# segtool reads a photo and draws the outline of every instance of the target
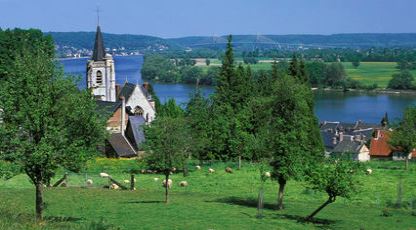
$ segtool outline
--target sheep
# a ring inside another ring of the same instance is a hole
[[[208,170],[209,173],[214,173],[216,171],[214,169],[210,168]]]
[[[172,180],[170,179],[168,179],[167,186],[167,188],[171,188],[172,186]],[[167,179],[163,180],[162,185],[164,187],[166,187],[166,180]]]
[[[151,170],[147,170],[146,173],[151,174],[154,172]]]
[[[270,172],[266,172],[265,171],[264,176],[270,178],[271,177],[271,173]]]
[[[184,187],[188,186],[188,182],[186,181],[182,181],[178,184],[182,187]]]
[[[103,172],[99,174],[100,176],[100,177],[104,178],[108,178],[109,176],[109,174]]]
[[[147,171],[143,169],[139,171],[142,173],[140,174],[145,174],[146,172]]]
[[[113,183],[114,184],[111,184],[109,188],[112,190],[116,190],[120,188],[119,187],[118,185]]]
[[[157,181],[159,180],[159,178],[155,178],[152,180]]]
[[[226,173],[233,173],[233,172],[232,168],[228,167],[226,167],[225,170]]]
[[[127,184],[130,183],[130,182],[131,181],[127,180],[122,181]]]
[[[87,179],[86,182],[87,186],[92,186],[93,184],[93,180],[91,179]]]
[[[201,170],[201,166],[197,165],[196,168],[197,170]]]
[[[173,172],[176,172],[177,169],[174,167],[170,170]]]
[[[368,175],[372,174],[372,169],[368,168],[366,171],[366,172]]]

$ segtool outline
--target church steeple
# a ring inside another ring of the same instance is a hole
[[[100,27],[101,26],[97,25],[97,29],[96,33],[95,42],[93,53],[92,60],[97,61],[103,61],[106,55],[104,45],[103,38]]]

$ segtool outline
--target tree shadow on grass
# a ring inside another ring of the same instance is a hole
[[[229,197],[218,199],[211,201],[205,201],[208,202],[212,202],[223,203],[232,205],[236,205],[254,208],[257,208],[258,202],[256,199],[250,198],[245,198],[247,199],[231,196],[233,197]],[[264,203],[263,205],[264,209],[276,210],[276,205],[268,203]]]
[[[46,220],[48,222],[74,222],[79,221],[84,219],[82,218],[74,217],[58,216],[47,216],[43,219]]]
[[[319,226],[316,226],[322,228],[327,228],[331,225],[337,222],[333,220],[314,218],[311,220],[307,221],[305,217],[305,216],[287,214],[283,214],[277,213],[273,215],[272,214],[272,218],[277,219],[287,219],[296,221],[300,223],[305,223],[303,224],[311,223]],[[258,199],[248,198],[242,198],[231,196],[233,197],[229,197],[208,201],[205,202],[215,202],[228,204],[232,205],[236,205],[248,207],[253,208],[257,208],[258,203]],[[277,210],[276,206],[277,205],[268,203],[264,203],[264,209],[275,210]]]
[[[129,202],[125,202],[123,203],[132,204],[153,204],[160,203],[164,203],[164,201],[127,201]]]
[[[337,221],[325,219],[317,218],[313,218],[313,219],[308,221],[305,216],[296,215],[286,214],[274,214],[272,218],[277,219],[285,219],[294,220],[300,223],[306,223],[304,224],[311,223],[317,225],[322,225],[322,227],[327,227],[331,225],[336,223]]]

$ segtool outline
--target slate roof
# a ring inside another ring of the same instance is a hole
[[[336,144],[333,143],[333,137],[335,137],[333,133],[329,132],[322,132],[321,130],[321,136],[322,136],[325,149],[329,152],[331,152],[336,145]]]
[[[126,102],[127,102],[132,95],[136,86],[135,84],[130,83],[126,82],[122,88],[117,98],[118,101],[120,101],[120,97],[123,96],[125,98]]]
[[[136,151],[134,149],[130,144],[126,138],[125,136],[124,136],[120,133],[112,133],[108,139],[108,140],[112,147],[118,157],[133,157],[137,155]]]
[[[138,148],[140,144],[144,142],[145,140],[145,136],[143,127],[146,123],[145,119],[141,116],[129,116],[129,118],[127,128],[126,135],[132,144],[134,146]]]
[[[121,106],[121,101],[113,102],[96,100],[96,105],[97,103],[96,111],[99,112],[97,113],[106,117],[111,117],[116,110]]]
[[[106,55],[104,45],[103,38],[100,27],[98,24],[97,28],[93,53],[92,59],[95,61],[103,61]]]
[[[350,139],[347,138],[342,141],[338,142],[338,143],[333,150],[333,152],[338,153],[359,153],[359,151],[364,144],[364,143],[358,141],[354,141]]]

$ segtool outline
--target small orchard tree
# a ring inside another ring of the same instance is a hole
[[[145,162],[148,167],[162,172],[165,176],[165,203],[168,203],[168,183],[171,172],[173,172],[173,168],[183,168],[186,163],[188,146],[189,142],[188,137],[188,132],[184,118],[180,117],[175,117],[158,117],[145,131],[146,135],[145,149],[146,151]]]
[[[43,217],[44,202],[43,197],[43,190],[44,184],[48,184],[58,168],[62,167],[71,171],[79,171],[87,160],[94,156],[98,145],[103,142],[105,134],[105,123],[98,116],[95,110],[96,105],[90,93],[86,90],[80,91],[71,78],[63,78],[63,72],[55,68],[53,55],[54,47],[52,42],[42,35],[39,39],[43,41],[44,45],[35,47],[30,51],[24,47],[31,44],[23,44],[10,67],[9,71],[0,77],[0,103],[2,123],[0,123],[0,160],[19,168],[19,172],[24,172],[35,186],[36,194],[35,202],[36,216],[37,221],[41,221]],[[39,31],[28,31],[28,37],[32,33],[42,33]]]
[[[356,174],[360,171],[358,163],[354,162],[350,160],[333,159],[329,159],[327,163],[316,164],[316,165],[312,173],[311,172],[307,179],[312,189],[323,192],[327,193],[328,197],[327,201],[326,201],[305,219],[309,221],[324,208],[328,205],[336,201],[337,197],[350,198],[351,195],[356,192],[359,184],[356,178]]]
[[[396,147],[406,155],[405,164],[405,168],[407,171],[409,164],[409,159],[411,156],[412,152],[416,147],[416,107],[409,107],[405,110],[402,121],[400,122],[398,127],[393,131],[390,141],[391,145]]]

